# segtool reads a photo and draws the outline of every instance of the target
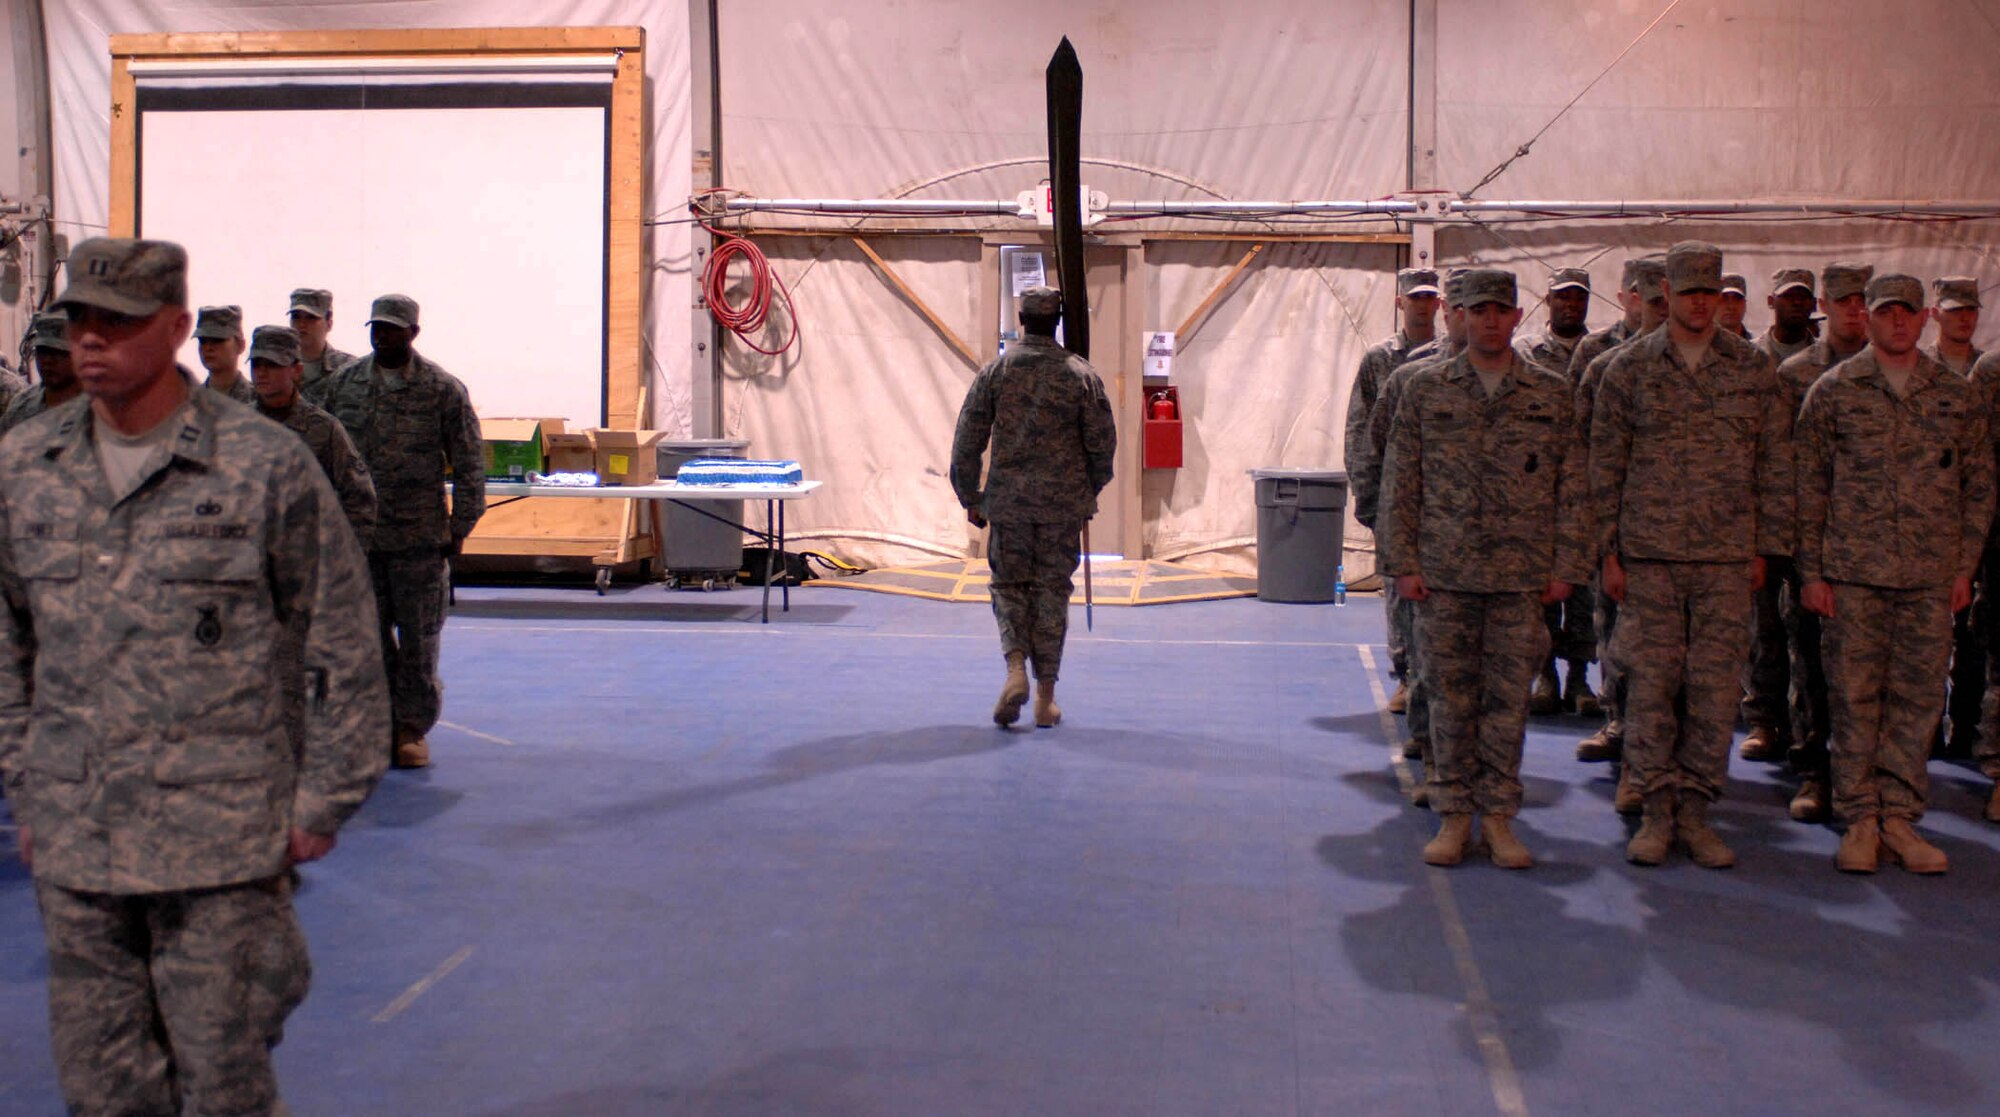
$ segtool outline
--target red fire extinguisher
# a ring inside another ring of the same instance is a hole
[[[1156,420],[1178,420],[1177,407],[1175,401],[1168,391],[1163,389],[1157,392],[1152,398],[1148,413],[1148,418]]]

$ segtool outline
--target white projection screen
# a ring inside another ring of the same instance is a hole
[[[196,304],[241,304],[246,326],[286,322],[290,290],[321,286],[334,292],[333,345],[361,356],[368,352],[367,310],[374,296],[395,291],[417,299],[422,313],[418,350],[463,380],[483,416],[563,417],[573,428],[607,423],[609,144],[614,58],[595,65],[564,60],[473,66],[436,61],[377,68],[256,63],[134,69],[136,98],[134,222],[138,235],[181,242],[190,252],[190,298]],[[199,373],[199,358],[191,341],[183,362]]]

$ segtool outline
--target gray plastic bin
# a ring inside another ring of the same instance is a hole
[[[663,532],[661,564],[672,582],[692,577],[699,582],[718,576],[725,582],[732,580],[742,565],[742,533],[736,528],[686,507],[668,502],[663,504]],[[674,478],[684,463],[699,458],[743,458],[749,439],[662,439],[657,445],[659,476],[664,479]],[[697,507],[739,524],[744,522],[743,504],[739,501],[702,502]]]
[[[1286,603],[1334,603],[1343,556],[1343,534],[1348,477],[1344,471],[1276,468],[1251,469],[1257,507],[1258,599]]]

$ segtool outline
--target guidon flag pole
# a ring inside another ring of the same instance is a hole
[[[1054,225],[1056,269],[1062,300],[1062,325],[1066,349],[1088,360],[1090,327],[1082,232],[1080,165],[1080,138],[1082,95],[1082,69],[1073,47],[1065,35],[1046,68],[1046,91],[1051,200]],[[1087,630],[1095,630],[1089,527],[1086,521],[1081,539],[1084,574]]]

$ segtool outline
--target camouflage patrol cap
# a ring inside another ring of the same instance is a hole
[[[1046,286],[1034,286],[1021,293],[1019,311],[1020,315],[1042,318],[1058,317],[1062,310],[1062,297],[1057,289]]]
[[[1865,289],[1865,298],[1868,309],[1872,312],[1887,304],[1900,303],[1912,310],[1922,310],[1925,305],[1925,292],[1921,280],[1905,274],[1889,273],[1870,278]]]
[[[1454,267],[1447,270],[1442,285],[1444,301],[1448,308],[1463,308],[1466,304],[1464,300],[1466,292],[1465,285],[1467,277],[1472,269],[1461,267]]]
[[[243,339],[241,306],[229,305],[200,307],[197,322],[192,335],[198,339]]]
[[[1463,279],[1464,291],[1462,298],[1463,305],[1470,308],[1489,303],[1498,303],[1510,309],[1518,307],[1518,287],[1515,273],[1506,270],[1493,268],[1477,268],[1467,270]]]
[[[325,319],[331,316],[333,296],[329,289],[299,288],[290,292],[289,313],[305,313],[317,318]]]
[[[67,335],[68,325],[67,316],[60,311],[45,311],[35,315],[31,323],[30,336],[33,348],[38,349],[68,352],[72,349]]]
[[[1670,292],[1676,294],[1698,291],[1720,292],[1722,285],[1722,253],[1719,247],[1702,242],[1684,241],[1671,246],[1666,258],[1667,279]]]
[[[1423,268],[1406,268],[1397,272],[1398,296],[1408,297],[1427,295],[1435,296],[1440,294],[1437,272],[1433,269]]]
[[[1780,268],[1772,273],[1772,295],[1783,295],[1796,288],[1802,288],[1809,294],[1815,293],[1814,276],[1810,269],[1800,268]]]
[[[1581,289],[1587,292],[1591,289],[1590,272],[1581,268],[1561,268],[1551,274],[1547,289],[1549,293],[1567,289]]]
[[[1821,274],[1821,296],[1831,303],[1853,295],[1863,294],[1874,273],[1873,265],[1844,262],[1837,262],[1826,265]]]
[[[372,304],[367,324],[383,323],[404,328],[417,328],[419,319],[419,308],[417,302],[408,296],[399,294],[388,294],[376,298]]]
[[[1940,310],[1950,310],[1970,308],[1978,309],[1982,306],[1977,280],[1971,277],[1941,277],[1933,281],[1932,288],[1936,307]]]
[[[1722,277],[1722,283],[1721,292],[1726,295],[1733,294],[1740,298],[1747,298],[1747,280],[1745,276],[1739,273],[1725,273]]]
[[[83,305],[130,316],[151,316],[164,306],[186,307],[187,250],[171,242],[117,238],[91,238],[73,247],[67,262],[68,284],[53,305],[57,309]]]
[[[298,365],[302,359],[300,338],[297,332],[288,326],[264,325],[253,330],[248,357],[253,361],[261,360],[282,366]]]
[[[1627,262],[1627,277],[1623,287],[1639,294],[1647,300],[1665,297],[1667,272],[1665,256],[1648,255]]]

